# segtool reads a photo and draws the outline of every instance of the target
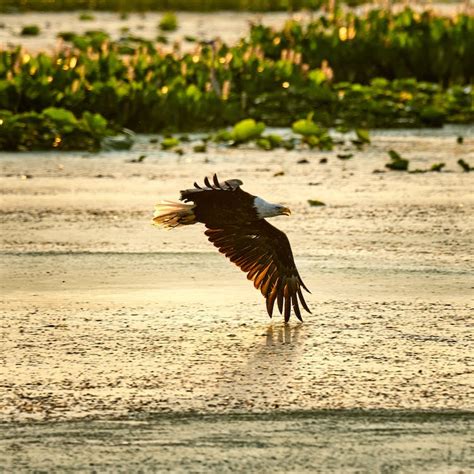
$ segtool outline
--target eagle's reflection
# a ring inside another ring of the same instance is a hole
[[[281,324],[277,325],[271,324],[267,327],[266,334],[265,346],[272,346],[276,344],[297,344],[298,342],[299,334],[303,325],[301,324],[296,324],[295,326],[291,326],[288,324]]]
[[[219,377],[222,381],[219,385],[219,396],[226,400],[227,405],[236,408],[244,408],[291,407],[299,390],[300,378],[304,356],[305,341],[309,326],[302,324],[292,324],[274,323],[267,326],[261,331],[249,330],[247,344],[238,345],[238,357],[233,360],[231,365],[223,366]]]
[[[292,368],[295,368],[302,357],[305,337],[305,325],[299,323],[294,325],[286,324],[274,324],[267,325],[264,335],[265,337],[263,342],[259,337],[249,348],[249,353],[243,368],[243,372],[250,376],[250,374],[257,372],[261,380],[267,377],[273,377],[276,373],[281,377],[290,376],[293,372]]]

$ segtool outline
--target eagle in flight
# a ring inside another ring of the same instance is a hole
[[[284,314],[285,322],[289,321],[292,307],[297,318],[302,321],[299,303],[310,313],[302,293],[302,288],[309,292],[298,273],[288,238],[284,233],[267,222],[265,218],[281,215],[290,215],[290,209],[278,204],[272,204],[241,189],[242,180],[232,179],[220,183],[214,174],[212,184],[206,176],[203,187],[194,182],[194,188],[181,191],[180,200],[185,203],[161,202],[156,205],[153,222],[157,226],[168,228],[203,223],[207,229],[205,234],[214,246],[240,268],[261,292],[266,299],[267,312],[271,318],[276,300],[280,314]]]

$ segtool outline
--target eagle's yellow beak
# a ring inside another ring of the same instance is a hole
[[[282,207],[281,214],[284,215],[289,215],[291,214],[291,210],[289,208],[285,207],[283,209]]]

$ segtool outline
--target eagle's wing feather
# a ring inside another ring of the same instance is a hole
[[[240,179],[232,179],[224,181],[223,183],[219,182],[216,174],[214,173],[212,185],[207,176],[204,180],[205,187],[198,185],[195,181],[193,188],[181,191],[181,200],[184,200],[186,202],[192,200],[198,194],[203,192],[218,191],[235,191],[240,188],[243,183]]]
[[[227,257],[247,274],[247,278],[253,281],[255,288],[260,290],[266,300],[267,312],[271,318],[276,300],[280,313],[284,314],[285,322],[289,320],[292,307],[297,319],[302,320],[299,302],[306,311],[310,312],[302,294],[301,287],[308,291],[298,273],[287,236],[281,231],[262,219],[243,225],[227,225],[220,228],[214,228],[208,227],[205,233],[210,241]]]

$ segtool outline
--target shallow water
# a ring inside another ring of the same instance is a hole
[[[42,471],[109,472],[319,472],[378,472],[432,472],[447,473],[470,472],[474,461],[471,448],[473,421],[470,413],[418,413],[393,411],[363,412],[338,410],[259,415],[181,415],[139,416],[134,419],[120,420],[46,423],[38,424],[0,425],[0,451],[3,460],[0,464],[9,471],[22,472]]]
[[[474,409],[469,357],[472,352],[472,255],[474,228],[473,173],[463,173],[456,162],[460,157],[474,165],[474,135],[471,127],[442,130],[373,132],[371,145],[347,161],[338,160],[334,152],[210,148],[206,154],[194,154],[189,144],[183,157],[162,151],[144,135],[130,152],[74,153],[3,153],[0,157],[1,222],[0,413],[0,432],[8,435],[0,446],[6,468],[14,462],[39,469],[55,466],[123,466],[115,449],[95,437],[104,427],[100,420],[123,419],[112,442],[127,444],[143,463],[148,457],[152,466],[166,468],[171,448],[161,438],[169,436],[175,446],[190,446],[190,452],[180,448],[181,464],[217,470],[232,467],[245,447],[191,439],[191,432],[202,430],[206,439],[218,428],[237,440],[247,431],[256,446],[271,448],[265,430],[285,436],[292,450],[300,440],[302,453],[294,468],[309,469],[313,451],[324,457],[328,471],[350,471],[369,462],[368,446],[377,438],[381,444],[379,458],[407,472],[464,468],[469,462],[465,421],[444,422],[442,417],[427,425],[414,424],[402,435],[382,437],[367,435],[363,428],[379,410],[433,411]],[[288,204],[294,214],[271,221],[288,234],[300,273],[312,292],[307,299],[313,314],[306,315],[304,324],[283,325],[280,315],[269,321],[263,300],[241,272],[215,251],[198,226],[162,232],[149,224],[155,201],[178,198],[178,191],[215,172],[223,179],[242,178],[245,189],[270,201]],[[290,420],[277,418],[302,409],[310,421],[320,409],[370,410],[354,431],[346,412],[340,412],[335,433],[316,417],[322,431],[308,435]],[[410,159],[411,168],[426,168],[435,162],[446,162],[445,172],[413,174],[383,171],[389,148]],[[220,415],[205,431],[200,418],[165,426],[152,417],[164,412]],[[81,447],[68,462],[61,457],[68,443],[55,446],[63,428],[85,436],[69,438]],[[288,452],[283,449],[261,458],[256,447],[248,464],[259,469],[264,459],[277,470]],[[344,446],[344,458],[315,440],[334,436],[334,446]],[[379,429],[391,431],[398,421],[393,411]],[[248,425],[228,417],[235,413],[252,414]],[[135,435],[128,435],[137,416],[146,420]],[[277,417],[267,427],[258,416],[268,412]],[[233,453],[227,464],[217,453],[228,447]],[[325,201],[323,208],[310,208],[307,198]],[[80,423],[84,418],[95,420],[88,432]],[[143,164],[129,161],[146,153]],[[464,135],[464,145],[455,143],[458,134]],[[303,157],[310,163],[296,164]],[[46,459],[34,453],[47,452]]]

